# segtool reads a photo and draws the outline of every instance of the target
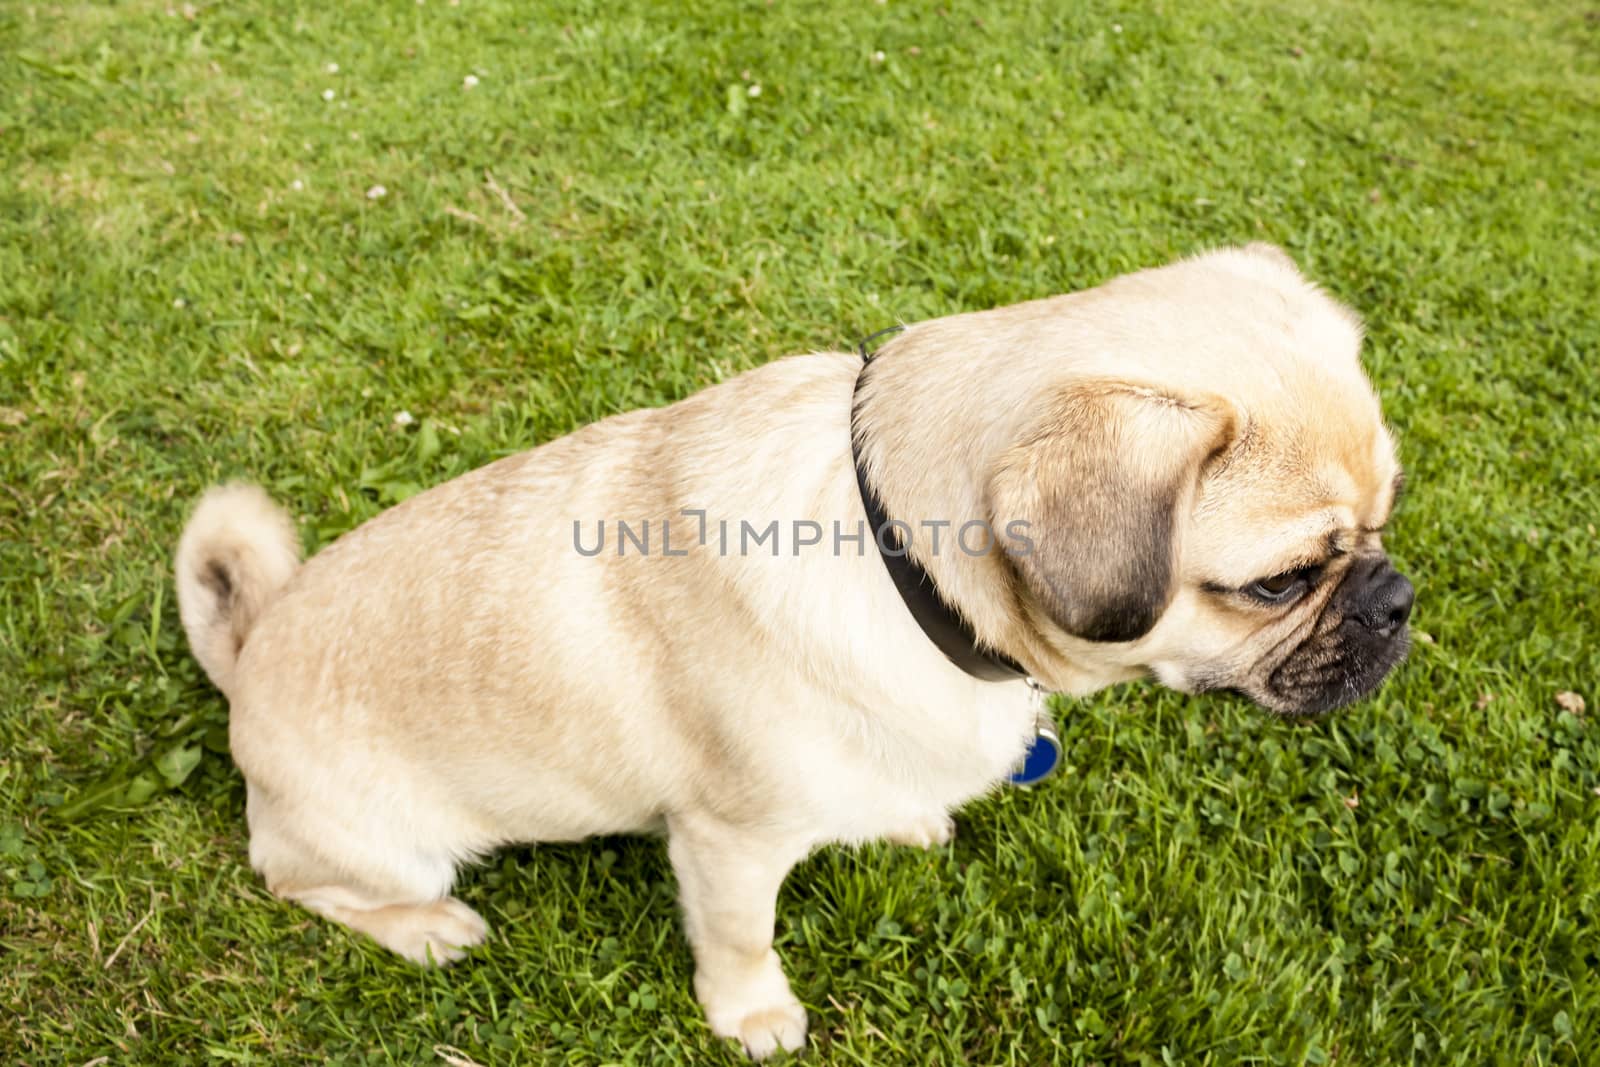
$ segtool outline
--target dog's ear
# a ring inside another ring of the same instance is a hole
[[[1091,381],[1054,395],[1030,421],[1021,439],[1001,456],[989,480],[989,504],[996,531],[1007,531],[1008,555],[1033,598],[1066,632],[1092,641],[1123,642],[1149,633],[1175,594],[1175,571],[1182,519],[1190,509],[1202,466],[1232,440],[1235,420],[1231,406],[1216,396],[1184,397],[1166,390],[1117,381]]]

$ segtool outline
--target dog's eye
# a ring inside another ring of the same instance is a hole
[[[1312,568],[1303,568],[1282,573],[1256,581],[1244,591],[1251,596],[1268,603],[1277,603],[1287,599],[1306,585],[1312,573]]]

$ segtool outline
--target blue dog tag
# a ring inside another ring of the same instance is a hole
[[[1049,777],[1059,766],[1061,759],[1061,746],[1052,724],[1042,717],[1036,727],[1036,735],[1020,763],[1010,776],[1009,783],[1021,787],[1029,787]]]

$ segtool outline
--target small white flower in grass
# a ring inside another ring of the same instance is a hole
[[[172,306],[177,309],[181,309],[187,306],[187,302],[183,297],[178,297],[173,300]]]
[[[401,410],[394,417],[393,421],[395,425],[402,428],[411,425],[415,422],[415,418],[409,411]]]
[[[385,197],[388,193],[386,187],[381,184],[375,184],[368,189],[365,194],[368,199],[376,201]]]
[[[761,96],[762,88],[760,84],[751,84],[747,90],[749,96],[753,98]]]
[[[338,62],[329,62],[325,67],[325,71],[329,74],[337,74],[340,68]]]
[[[1120,24],[1114,23],[1111,27],[1114,34],[1120,34],[1123,32],[1123,28]]]
[[[879,64],[883,63],[886,57],[884,51],[878,50],[872,53],[871,58],[871,62],[875,64]]]
[[[289,184],[292,191],[302,191],[304,188],[304,183],[302,179],[296,178]]]
[[[322,91],[322,98],[326,101],[333,101],[336,96],[335,89],[329,88]]]
[[[476,87],[479,83],[479,78],[473,74],[468,74],[463,79],[463,89],[470,90]]]

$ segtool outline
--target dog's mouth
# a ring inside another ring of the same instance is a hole
[[[1202,675],[1181,688],[1192,693],[1224,693],[1241,697],[1285,720],[1313,720],[1352,704],[1374,693],[1408,654],[1410,643],[1408,628],[1401,628],[1398,632],[1376,641],[1362,639],[1362,633],[1335,632],[1308,640],[1265,675],[1265,681],[1235,681],[1223,677]]]
[[[1374,692],[1405,657],[1410,645],[1409,630],[1404,626],[1390,636],[1378,637],[1348,622],[1330,632],[1307,641],[1273,670],[1258,693],[1247,689],[1246,695],[1273,712],[1288,718],[1314,718],[1350,705]]]

